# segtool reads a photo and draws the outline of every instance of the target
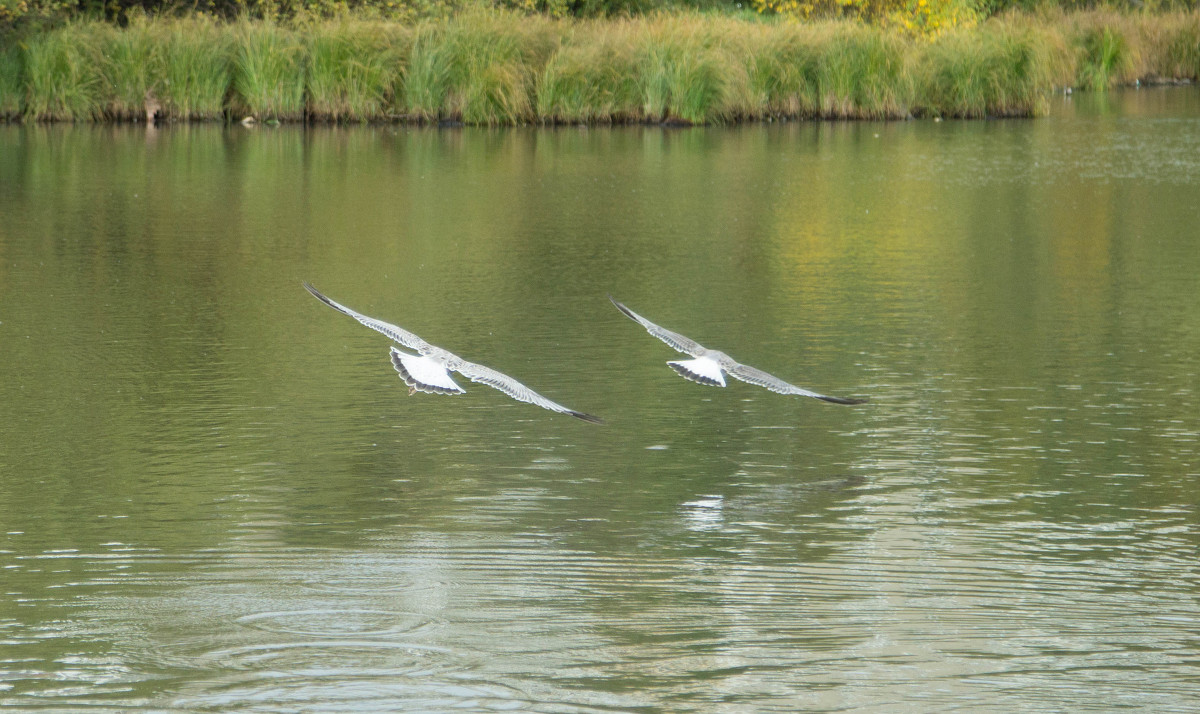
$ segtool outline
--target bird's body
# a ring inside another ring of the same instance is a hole
[[[678,351],[688,355],[694,359],[668,361],[668,365],[683,377],[701,384],[724,387],[726,374],[739,380],[765,388],[776,393],[811,397],[831,403],[852,405],[864,403],[868,400],[836,397],[820,394],[791,384],[763,371],[738,362],[723,352],[706,348],[693,340],[656,324],[639,315],[610,296],[614,305],[624,314],[640,324],[651,334]]]
[[[493,387],[514,399],[593,423],[603,423],[598,417],[573,410],[546,398],[514,379],[489,367],[466,360],[444,349],[431,344],[414,334],[398,326],[361,314],[325,296],[308,283],[303,286],[315,297],[334,309],[355,319],[360,323],[385,335],[416,354],[405,352],[393,346],[390,350],[391,362],[409,389],[410,395],[417,391],[439,394],[460,394],[466,391],[452,379],[451,372],[456,372],[473,381]]]

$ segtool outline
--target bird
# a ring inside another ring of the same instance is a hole
[[[461,394],[466,391],[454,381],[450,373],[457,372],[468,379],[494,388],[514,399],[596,424],[602,424],[603,420],[598,417],[568,408],[541,395],[509,376],[486,366],[468,361],[444,349],[431,344],[414,334],[398,326],[362,314],[327,297],[306,281],[302,286],[320,301],[364,325],[385,335],[416,354],[407,353],[391,345],[390,354],[392,364],[408,387],[410,396],[419,391],[436,394]]]
[[[639,315],[609,295],[609,299],[621,312],[641,325],[651,334],[675,349],[694,358],[689,360],[679,360],[666,362],[672,369],[685,378],[705,385],[726,387],[725,374],[747,383],[759,386],[780,394],[806,396],[836,404],[851,405],[867,403],[867,399],[844,398],[820,394],[791,384],[766,372],[738,362],[723,352],[706,348],[689,338],[660,326]]]

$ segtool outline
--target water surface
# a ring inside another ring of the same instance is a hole
[[[1200,457],[1200,249],[1200,92],[1186,87],[1056,99],[1051,117],[1033,121],[772,124],[727,128],[485,129],[0,126],[0,705],[21,709],[221,711],[667,711],[1192,710],[1200,704]],[[388,361],[388,340],[311,299],[302,279],[342,302],[514,376],[550,398],[607,420],[599,427],[523,404],[464,380],[465,396],[408,395]],[[873,400],[856,408],[779,395],[736,381],[723,390],[682,381],[664,363],[679,356],[610,306],[609,293],[651,319],[809,389]]]

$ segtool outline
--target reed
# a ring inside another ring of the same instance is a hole
[[[745,62],[734,57],[733,39],[725,20],[710,21],[697,16],[660,16],[651,20],[638,38],[636,68],[642,103],[642,117],[647,120],[694,124],[717,123],[746,114],[748,109],[746,100],[748,81]]]
[[[1120,15],[1106,13],[1089,13],[1079,18],[1074,32],[1078,46],[1078,60],[1075,85],[1092,90],[1104,90],[1118,83],[1134,79],[1132,71],[1135,65],[1128,24]]]
[[[757,45],[749,48],[745,56],[748,62],[747,72],[751,104],[758,108],[761,116],[788,118],[813,118],[821,115],[821,69],[827,31],[825,27],[814,28],[797,24],[787,24],[769,33],[754,33],[753,38],[761,38]]]
[[[564,36],[563,23],[543,18],[529,18],[503,13],[490,14],[470,13],[447,23],[424,23],[418,26],[404,83],[406,110],[415,118],[428,121],[447,120],[483,125],[517,124],[534,121],[536,101],[534,95],[535,77],[540,74]]]
[[[24,48],[24,67],[25,99],[23,114],[28,119],[44,121],[76,121],[103,118],[102,103],[102,77],[99,70],[100,59],[96,41],[98,24],[91,23],[83,24],[71,23],[61,28],[30,38]]]
[[[907,65],[908,54],[902,37],[877,29],[855,26],[847,26],[836,30],[824,43],[818,67],[818,81],[822,116],[833,118],[878,119],[906,117],[913,94],[913,76]]]
[[[236,28],[233,64],[233,97],[231,103],[235,113],[248,115],[261,119],[288,121],[303,119],[305,115],[305,75],[306,49],[297,32],[269,22],[252,22],[242,21]]]
[[[203,17],[135,19],[122,29],[97,22],[75,22],[0,47],[0,116],[52,121],[137,119],[156,107],[160,119],[215,119],[250,114],[262,119],[339,121],[453,121],[490,126],[542,122],[658,122],[700,124],[763,118],[898,118],[914,115],[968,117],[1037,115],[1045,111],[1052,88],[1075,86],[1100,90],[1121,83],[1196,79],[1200,73],[1200,12],[1131,15],[1099,10],[1071,14],[1007,15],[930,40],[848,22],[755,22],[726,16],[677,13],[619,19],[574,21],[477,11],[409,26],[361,17],[283,25],[264,21],[221,22]]]
[[[144,118],[146,105],[151,95],[156,78],[162,76],[162,47],[146,22],[138,22],[121,32],[107,26],[99,26],[93,32],[100,46],[101,100],[101,110],[106,118],[124,120]]]
[[[318,25],[307,36],[309,62],[307,72],[307,110],[312,119],[328,121],[374,121],[387,119],[397,111],[395,105],[401,73],[411,49],[411,36],[406,27],[376,22],[343,21]]]
[[[992,23],[975,33],[958,32],[944,37],[927,47],[920,61],[919,98],[923,113],[967,118],[981,118],[991,116],[1033,116],[1044,114],[1048,108],[1046,98],[1052,87],[1050,39],[1031,28],[1002,23]]]
[[[155,80],[154,89],[162,103],[164,117],[190,120],[215,120],[223,117],[228,109],[228,100],[233,78],[233,36],[230,29],[205,18],[163,21],[155,26],[155,34],[163,48],[162,75]]]
[[[22,77],[21,54],[16,44],[0,48],[0,120],[10,120],[19,117],[22,112]]]
[[[1200,13],[1195,12],[1188,14],[1180,13],[1142,16],[1138,18],[1134,40],[1136,50],[1134,54],[1137,65],[1133,71],[1137,78],[1159,81],[1195,80],[1200,78]]]
[[[605,29],[581,32],[566,39],[561,47],[549,58],[537,84],[537,115],[541,121],[551,123],[635,122],[642,118],[641,92],[636,75],[637,62],[628,22],[621,22]]]

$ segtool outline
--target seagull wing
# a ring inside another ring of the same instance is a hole
[[[533,404],[552,411],[569,415],[591,423],[600,424],[604,421],[597,417],[568,408],[541,395],[514,379],[489,367],[462,360],[448,366],[472,381],[492,387],[519,401]]]
[[[352,317],[362,324],[385,335],[404,346],[425,355],[434,349],[432,345],[416,335],[397,326],[362,314],[331,299],[318,291],[310,284],[306,282],[302,285],[315,297],[336,310]]]
[[[868,400],[836,397],[824,395],[790,384],[768,373],[750,366],[731,361],[731,363],[722,365],[729,375],[744,382],[763,387],[771,391],[782,394],[806,396],[837,404],[862,404]]]
[[[610,295],[610,299],[617,308],[626,315],[643,326],[648,332],[678,351],[693,356],[698,356],[706,350],[703,346],[691,339],[662,327],[644,318],[616,300]]]

